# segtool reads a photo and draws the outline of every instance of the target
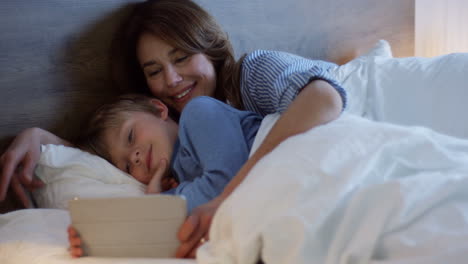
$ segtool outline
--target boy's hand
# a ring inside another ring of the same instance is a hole
[[[77,258],[83,256],[83,251],[81,247],[81,240],[79,236],[77,231],[71,226],[69,226],[67,230],[68,231],[68,235],[69,245],[70,243],[69,251],[70,255],[74,258]]]
[[[162,188],[162,181],[167,168],[168,164],[167,160],[163,159],[161,159],[158,164],[156,172],[154,174],[149,182],[145,194],[150,194],[161,193],[163,189]]]
[[[166,177],[162,179],[161,184],[162,191],[166,191],[172,189],[172,188],[176,188],[179,184],[174,178],[170,177]]]

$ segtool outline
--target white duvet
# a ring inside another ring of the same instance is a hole
[[[215,216],[210,233],[210,241],[199,249],[197,262],[205,264],[255,263],[260,256],[267,264],[284,263],[354,264],[359,263],[405,264],[466,263],[468,256],[468,141],[437,134],[427,129],[414,127],[402,127],[375,122],[344,114],[338,120],[287,140],[257,164],[246,179],[220,208]],[[67,211],[54,209],[31,209],[0,215],[0,264],[57,264],[74,263],[81,264],[134,263],[139,264],[194,263],[194,260],[85,258],[71,259],[67,251],[66,228],[70,221]],[[275,120],[276,116],[268,116],[263,122],[254,144],[255,149]]]
[[[468,142],[438,134],[426,129],[417,127],[407,128],[374,122],[344,114],[338,120],[287,140],[258,163],[237,190],[222,204],[214,218],[210,232],[210,242],[201,247],[197,253],[198,262],[205,264],[255,263],[260,256],[268,264],[302,263],[343,264],[368,263],[403,264],[468,263]],[[265,134],[264,127],[269,127],[275,119],[265,119],[258,136]]]

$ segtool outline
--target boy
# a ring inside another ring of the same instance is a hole
[[[182,112],[178,124],[170,117],[168,107],[159,100],[141,95],[132,94],[121,96],[116,102],[102,106],[91,119],[80,140],[78,145],[104,158],[142,183],[148,184],[147,193],[160,193],[186,196],[188,212],[218,196],[247,159],[262,118],[255,113],[237,110],[221,102],[209,97],[201,96],[190,101]]]
[[[178,125],[170,116],[168,107],[159,100],[138,94],[130,94],[119,97],[116,102],[104,105],[96,111],[78,141],[78,146],[104,158],[142,183],[148,184],[147,193],[160,193],[186,196],[188,212],[200,205],[209,201],[219,195],[248,158],[249,153],[261,122],[261,116],[252,112],[240,111],[210,97],[200,96],[193,99],[187,104],[181,114]],[[70,226],[68,230],[71,257],[80,257],[83,253],[79,236],[74,228]]]

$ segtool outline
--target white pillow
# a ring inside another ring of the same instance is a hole
[[[368,112],[369,108],[372,108],[372,105],[368,105],[368,99],[369,66],[373,64],[374,60],[378,57],[387,59],[393,57],[392,54],[391,49],[387,41],[380,39],[372,49],[365,54],[356,58],[345,64],[335,68],[331,72],[335,77],[343,86],[346,90],[347,94],[347,106],[346,110],[347,112],[361,116],[368,116]]]
[[[334,72],[338,80],[342,82],[349,95],[349,112],[370,118],[374,120],[394,123],[402,125],[416,125],[429,127],[439,132],[458,137],[468,138],[468,123],[464,118],[464,114],[468,112],[468,53],[462,53],[450,54],[432,58],[413,57],[401,58],[392,58],[390,48],[386,41],[380,41],[369,53],[336,68]]]
[[[373,87],[374,94],[369,94],[374,106],[373,119],[405,125],[422,125],[443,133],[468,139],[468,123],[464,116],[468,111],[468,53],[455,53],[432,58],[413,57],[388,59],[376,58],[372,70],[372,77],[369,82],[369,87]]]
[[[41,156],[35,171],[36,175],[45,183],[45,187],[37,190],[33,192],[33,196],[39,208],[49,208],[68,209],[68,201],[76,197],[81,198],[115,197],[132,196],[143,196],[146,186],[135,179],[126,173],[120,170],[104,159],[78,149],[59,145],[43,145],[41,148]]]

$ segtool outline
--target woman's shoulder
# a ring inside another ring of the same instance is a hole
[[[326,61],[308,58],[287,52],[282,51],[264,50],[255,50],[244,57],[242,64],[242,69],[243,77],[260,75],[261,76],[270,73],[269,76],[277,76],[272,73],[280,73],[288,69],[292,71],[300,69],[308,69],[314,67],[318,67],[327,69],[336,64]]]
[[[266,50],[255,50],[244,57],[242,64],[242,71],[244,76],[253,74],[254,72],[262,75],[266,72],[276,69],[280,71],[285,68],[289,67],[291,65],[306,65],[313,64],[314,60],[302,57],[298,55],[287,52],[282,51]]]
[[[252,63],[259,62],[267,60],[271,60],[290,59],[292,58],[297,59],[306,59],[297,55],[287,52],[282,51],[266,50],[256,50],[252,52],[251,52],[246,55],[244,59],[244,63]]]

